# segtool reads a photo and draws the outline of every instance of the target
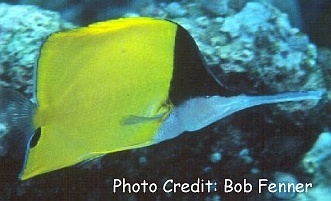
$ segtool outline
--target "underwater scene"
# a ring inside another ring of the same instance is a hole
[[[81,0],[53,1],[31,0],[0,0],[0,201],[25,200],[113,200],[134,201],[138,200],[257,201],[261,200],[320,201],[331,201],[331,0],[325,0],[99,0],[91,1]]]

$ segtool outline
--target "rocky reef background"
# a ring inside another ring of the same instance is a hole
[[[284,197],[288,200],[327,200],[331,198],[331,144],[330,121],[331,52],[327,41],[316,43],[312,42],[313,35],[306,35],[304,31],[309,30],[297,10],[289,9],[299,5],[297,1],[288,1],[295,6],[281,7],[280,1],[248,2],[244,0],[221,0],[173,1],[102,1],[49,1],[26,0],[6,2],[22,4],[33,4],[41,6],[0,4],[0,85],[14,88],[32,98],[33,70],[42,43],[48,35],[54,32],[70,29],[96,21],[119,17],[146,16],[170,19],[180,24],[190,32],[196,41],[209,69],[222,87],[227,88],[230,96],[241,93],[252,94],[269,94],[279,92],[318,89],[327,89],[326,94],[320,102],[310,101],[263,106],[252,108],[233,115],[197,132],[184,134],[176,139],[151,147],[111,154],[93,161],[40,176],[21,183],[15,179],[19,166],[17,162],[9,158],[5,140],[10,133],[10,126],[3,123],[0,118],[0,200],[43,200],[55,198],[59,200],[148,200],[276,200]],[[193,194],[166,194],[161,192],[142,194],[115,194],[111,192],[113,178],[125,178],[131,182],[141,182],[145,180],[160,184],[171,177],[179,182],[196,182],[197,178],[214,181],[230,178],[239,182],[245,178],[251,181],[264,178],[274,181],[285,179],[301,182],[314,182],[314,188],[309,193],[294,195],[259,194],[255,192],[248,194],[227,194],[220,192]],[[290,20],[285,11],[290,13]]]

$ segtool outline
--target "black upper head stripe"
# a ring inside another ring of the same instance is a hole
[[[194,40],[190,34],[182,27],[178,24],[175,41],[174,60],[174,67],[169,96],[173,104],[177,105],[190,98],[201,96],[210,96],[220,94],[223,90],[209,73],[206,69],[206,65]]]

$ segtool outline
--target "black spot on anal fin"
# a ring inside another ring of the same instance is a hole
[[[37,128],[33,136],[32,135],[32,139],[30,141],[29,147],[31,148],[35,147],[38,143],[41,136],[41,128],[39,128],[41,127]]]

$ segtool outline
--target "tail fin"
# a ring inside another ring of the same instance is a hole
[[[6,152],[8,156],[10,156],[19,160],[24,156],[26,148],[28,141],[33,133],[35,129],[33,125],[32,118],[34,114],[36,106],[24,96],[18,92],[8,88],[0,87],[0,146],[2,145],[3,149],[3,153]]]

